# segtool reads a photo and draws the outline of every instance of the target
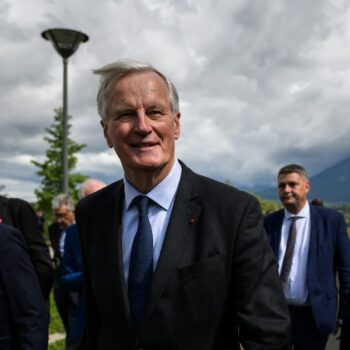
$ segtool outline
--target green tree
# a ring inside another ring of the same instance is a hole
[[[264,215],[266,215],[275,211],[281,208],[282,206],[279,202],[268,200],[262,198],[256,195],[255,196],[258,200],[260,204],[261,209]]]
[[[62,162],[63,132],[62,124],[63,118],[63,112],[61,108],[58,109],[55,109],[54,123],[45,129],[46,135],[43,139],[48,142],[49,146],[46,152],[46,158],[44,162],[32,161],[32,162],[38,169],[35,173],[42,178],[40,187],[34,191],[37,198],[37,207],[42,209],[48,217],[51,213],[51,202],[54,196],[62,192],[63,181]],[[71,173],[77,163],[77,159],[76,154],[87,145],[83,144],[79,144],[70,138],[69,139],[70,124],[68,124],[68,173],[69,171],[68,179],[70,194],[74,200],[77,200],[77,185],[85,180],[87,177],[79,173]],[[67,120],[71,119],[70,115]]]

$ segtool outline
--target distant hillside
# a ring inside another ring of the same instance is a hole
[[[311,178],[311,190],[309,195],[309,199],[316,198],[320,198],[326,202],[331,203],[350,203],[350,157],[337,164],[324,170]],[[276,187],[255,191],[258,195],[265,199],[278,200],[277,189]]]

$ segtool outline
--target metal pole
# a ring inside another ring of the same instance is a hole
[[[67,95],[68,97],[67,88],[67,69],[68,59],[63,57],[63,115],[63,119],[62,124],[63,134],[62,157],[63,179],[63,192],[69,195],[68,172],[68,108]]]

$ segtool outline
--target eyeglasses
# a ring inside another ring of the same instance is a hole
[[[73,211],[71,210],[68,211],[63,213],[61,212],[62,213],[58,212],[55,212],[54,215],[56,219],[64,219],[68,218],[69,213],[70,213]]]

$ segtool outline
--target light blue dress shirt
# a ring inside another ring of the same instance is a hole
[[[122,221],[122,248],[124,275],[127,286],[128,283],[130,259],[133,241],[138,227],[138,208],[132,203],[134,198],[140,195],[146,195],[154,202],[150,202],[148,213],[150,223],[152,228],[153,240],[153,270],[155,270],[160,255],[166,231],[171,214],[178,186],[180,181],[182,169],[177,159],[167,177],[149,192],[146,194],[141,193],[132,186],[124,176],[125,198],[123,206]]]
[[[291,270],[290,273],[286,288],[284,291],[286,299],[288,304],[299,305],[303,305],[307,304],[308,300],[307,275],[307,268],[310,240],[310,232],[311,228],[310,219],[310,209],[308,201],[303,209],[295,215],[297,219],[296,222],[296,240],[293,257]],[[285,213],[282,228],[278,262],[279,266],[279,274],[281,271],[282,264],[285,253],[291,221],[290,218],[294,215],[285,209]]]
[[[61,258],[63,257],[64,253],[64,248],[66,233],[65,229],[64,231],[61,232],[61,235],[59,239],[59,253]]]

